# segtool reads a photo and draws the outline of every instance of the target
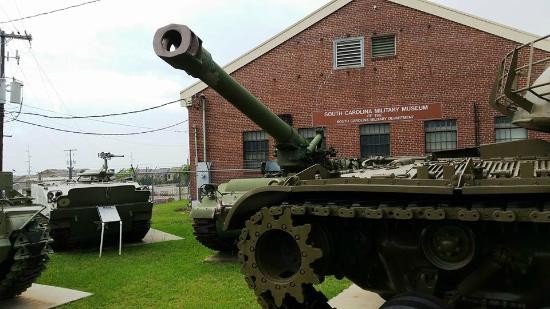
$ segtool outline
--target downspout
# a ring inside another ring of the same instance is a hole
[[[195,162],[195,170],[197,170],[198,164],[198,149],[197,130],[196,126],[194,126],[194,138]],[[197,179],[195,179],[196,191],[196,198],[198,198],[198,194],[199,192],[198,186]]]
[[[475,139],[475,145],[477,148],[480,144],[480,121],[479,108],[477,104],[477,103],[474,102],[473,105],[474,119]]]
[[[207,100],[205,95],[201,94],[200,97],[201,104],[202,110],[202,126],[203,130],[202,134],[203,140],[203,161],[207,163],[207,150],[206,145],[207,147],[206,140],[206,106]]]

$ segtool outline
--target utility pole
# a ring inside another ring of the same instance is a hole
[[[27,173],[27,181],[30,181],[31,167],[31,158],[29,148],[27,145],[27,162],[28,166]]]
[[[72,158],[72,152],[78,151],[75,149],[66,149],[68,150],[64,150],[64,151],[69,153],[69,162],[68,160],[69,168],[68,166],[69,172],[69,177],[70,181],[72,179],[73,169],[73,164],[75,163],[73,159]]]
[[[26,40],[30,42],[32,40],[32,36],[26,33],[23,35],[11,33],[11,34],[6,33],[2,30],[0,30],[0,78],[5,78],[6,46],[6,39],[11,39]],[[3,169],[3,154],[4,120],[4,106],[5,102],[0,102],[0,171],[4,170]]]

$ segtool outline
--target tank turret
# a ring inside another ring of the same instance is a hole
[[[202,40],[197,36],[185,25],[171,24],[157,30],[153,42],[155,53],[174,68],[184,70],[190,75],[200,79],[215,90],[223,97],[276,140],[277,158],[278,164],[287,172],[297,172],[312,164],[324,164],[329,153],[317,146],[322,144],[323,136],[321,132],[309,143],[293,128],[275,114],[213,61],[209,52],[202,47]]]

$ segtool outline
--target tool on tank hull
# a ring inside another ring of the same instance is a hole
[[[38,203],[47,207],[45,213],[49,216],[51,235],[54,241],[52,245],[56,250],[64,249],[75,246],[88,245],[99,243],[100,235],[100,221],[97,209],[98,206],[115,206],[123,222],[123,240],[130,242],[139,241],[146,235],[150,228],[150,222],[152,214],[152,203],[150,199],[150,191],[146,188],[133,181],[113,181],[114,171],[109,169],[107,161],[116,156],[110,153],[103,152],[97,155],[104,161],[102,168],[98,171],[87,171],[78,175],[77,181],[73,181],[49,183],[43,183],[32,185],[32,195]],[[118,241],[118,225],[114,228],[105,230],[105,240]]]
[[[44,207],[32,203],[32,199],[22,195],[12,189],[13,179],[12,173],[6,172],[0,172],[0,188],[1,192],[0,201],[0,300],[14,297],[25,291],[40,275],[44,269],[48,258],[50,238],[48,228],[48,219],[40,213]]]
[[[202,46],[202,42],[187,26],[169,25],[156,31],[154,45],[157,55],[174,67],[202,80],[277,140],[277,158],[281,167],[291,173],[276,185],[251,188],[234,202],[224,222],[225,231],[241,229],[238,246],[239,256],[246,281],[264,308],[330,308],[325,297],[313,288],[327,276],[346,277],[361,287],[378,293],[387,300],[384,308],[471,308],[536,308],[550,306],[550,245],[547,240],[550,236],[550,171],[550,143],[538,139],[486,145],[470,149],[434,153],[430,159],[415,158],[392,160],[388,163],[364,162],[362,167],[355,169],[344,168],[340,162],[327,159],[328,152],[311,149],[298,135],[220,68]],[[544,131],[547,123],[542,116],[550,100],[550,69],[534,68],[539,64],[548,65],[550,58],[532,60],[527,66],[518,66],[512,61],[504,61],[492,95],[492,104],[504,106],[511,111],[516,124]],[[515,79],[524,71],[541,74],[533,83]],[[533,49],[534,42],[516,49]],[[318,135],[316,144],[324,138]],[[507,58],[513,59],[514,51]]]

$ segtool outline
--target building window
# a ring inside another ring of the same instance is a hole
[[[269,151],[267,134],[263,131],[250,131],[243,133],[243,147],[244,169],[253,169],[260,168],[262,163],[268,160],[268,151]]]
[[[333,44],[333,66],[335,69],[352,68],[364,67],[364,37],[357,37],[355,38],[347,38],[343,39],[335,40]]]
[[[435,120],[433,121],[425,121],[425,142],[426,152],[428,153],[436,151],[457,149],[457,135],[456,120]]]
[[[298,131],[299,134],[306,139],[307,142],[310,143],[316,135],[317,133],[318,128],[299,128]],[[326,147],[325,142],[326,144],[326,140],[324,138],[321,143],[317,148],[322,147],[320,148],[324,148]],[[324,132],[324,129],[320,129],[323,130]]]
[[[527,129],[517,126],[512,123],[510,118],[506,116],[495,117],[495,142],[503,142],[519,140],[527,139],[528,136]]]
[[[366,158],[376,156],[390,156],[390,135],[389,124],[368,124],[366,125],[360,125],[360,141],[361,157]]]
[[[288,125],[292,126],[293,124],[293,119],[292,114],[278,114],[277,116],[282,120],[288,124]]]
[[[311,142],[316,135],[316,128],[299,128],[298,131],[299,134],[303,137],[309,142]]]
[[[371,57],[373,58],[389,56],[394,56],[396,53],[396,39],[395,35],[387,35],[383,36],[371,37]]]

